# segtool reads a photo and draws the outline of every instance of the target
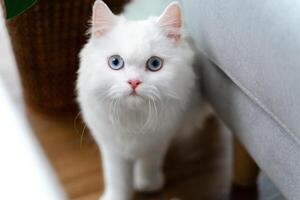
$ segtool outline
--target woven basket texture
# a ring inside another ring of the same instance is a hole
[[[85,34],[88,28],[88,22],[91,16],[92,7],[94,0],[38,0],[37,4],[22,14],[10,20],[6,23],[11,40],[21,79],[25,101],[33,106],[43,110],[58,111],[63,111],[72,110],[76,107],[75,98],[75,88],[76,72],[78,68],[78,54],[87,38]],[[127,0],[109,0],[104,2],[106,2],[115,13],[119,13]]]

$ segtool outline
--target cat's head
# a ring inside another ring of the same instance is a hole
[[[94,3],[93,11],[91,37],[83,49],[80,55],[81,60],[79,72],[78,86],[78,90],[91,98],[95,98],[100,101],[105,99],[109,101],[117,99],[126,104],[135,106],[144,102],[151,101],[175,100],[177,101],[184,100],[190,93],[195,83],[195,76],[192,68],[193,56],[193,52],[188,44],[181,34],[182,27],[180,6],[176,3],[171,3],[159,17],[150,17],[149,19],[141,21],[130,21],[121,16],[117,16],[112,13],[105,3],[99,0]]]

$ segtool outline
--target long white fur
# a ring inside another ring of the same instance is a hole
[[[121,16],[114,16],[114,24],[110,30],[100,34],[91,33],[91,37],[80,53],[80,66],[77,83],[78,99],[84,119],[99,146],[101,151],[104,174],[105,188],[101,200],[128,200],[132,198],[134,189],[142,191],[154,191],[160,189],[164,183],[164,176],[162,172],[163,159],[168,146],[189,110],[194,108],[194,100],[198,95],[199,90],[196,84],[196,76],[192,67],[194,54],[188,42],[183,38],[177,41],[167,37],[166,33],[159,24],[157,17],[152,17],[146,20],[138,21],[130,21]],[[148,58],[155,55],[164,59],[164,66],[160,71],[152,72],[145,70],[145,64]],[[110,56],[117,54],[123,57],[126,66],[120,70],[113,70],[109,68],[107,60]],[[129,96],[132,90],[127,82],[130,79],[138,79],[143,82],[135,89],[140,96]],[[98,27],[92,27],[97,31],[102,29]],[[95,4],[104,4],[98,0]]]

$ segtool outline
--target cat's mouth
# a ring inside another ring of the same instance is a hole
[[[130,94],[128,95],[131,96],[139,96],[141,95],[137,93],[136,90],[132,90]]]

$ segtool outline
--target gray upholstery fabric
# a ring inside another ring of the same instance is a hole
[[[270,177],[288,199],[300,199],[300,70],[300,0],[263,0],[183,0],[183,6],[186,26],[196,42],[197,47],[217,66],[205,66],[204,71],[204,81],[208,95],[220,115],[238,135],[243,143],[260,166]]]
[[[300,0],[282,0],[278,1],[270,0],[199,0],[185,0],[184,5],[185,13],[189,30],[193,33],[198,46],[207,56],[221,67],[223,71],[250,96],[262,106],[289,134],[300,146],[300,112],[296,112],[296,110],[300,111],[300,85],[299,81],[300,67]]]
[[[248,150],[260,167],[280,190],[287,199],[295,200],[299,200],[300,194],[300,152],[299,147],[292,138],[286,136],[287,134],[269,115],[254,102],[216,66],[209,64],[205,64],[203,70],[203,82],[205,92],[217,113],[239,138]]]

